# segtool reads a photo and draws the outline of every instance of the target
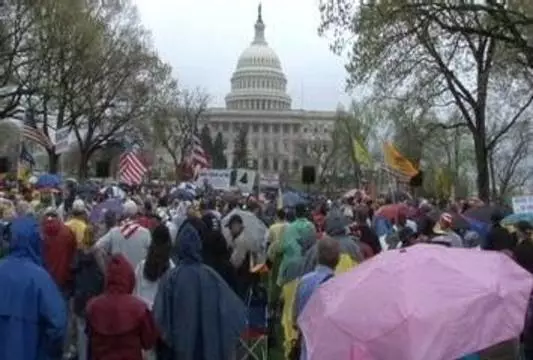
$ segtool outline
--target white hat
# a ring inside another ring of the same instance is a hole
[[[85,204],[83,200],[79,199],[75,199],[72,205],[72,210],[78,212],[82,212],[86,210]]]
[[[138,207],[136,203],[132,200],[127,200],[123,205],[124,214],[127,216],[132,216],[137,215],[138,211]]]

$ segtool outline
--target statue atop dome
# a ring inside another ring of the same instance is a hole
[[[258,8],[258,16],[257,21],[255,25],[255,35],[254,39],[253,44],[257,44],[266,45],[265,32],[264,34],[265,28],[265,26],[262,17],[262,5],[263,4],[259,3]]]

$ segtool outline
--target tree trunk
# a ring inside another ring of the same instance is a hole
[[[494,154],[493,150],[491,150],[488,155],[488,163],[490,174],[490,178],[489,176],[491,187],[491,192],[492,200],[495,201],[498,199],[498,189],[497,191],[498,186],[497,182],[496,175],[494,160]]]
[[[48,151],[48,158],[49,162],[48,165],[48,169],[49,173],[56,174],[59,170],[59,165],[60,155],[56,154],[52,151]]]
[[[485,131],[473,134],[474,136],[475,153],[476,161],[477,177],[476,182],[478,190],[478,195],[481,200],[485,202],[489,202],[490,198],[490,189],[488,155],[488,151],[486,146]]]
[[[92,154],[92,152],[87,150],[80,150],[79,166],[78,171],[78,176],[80,180],[84,180],[88,178],[89,172],[88,163]]]

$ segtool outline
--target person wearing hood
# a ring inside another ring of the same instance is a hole
[[[284,334],[284,344],[285,354],[288,355],[291,349],[292,343],[297,338],[297,334],[293,326],[293,318],[292,314],[294,298],[300,275],[307,251],[313,247],[317,240],[317,234],[314,225],[306,217],[306,211],[305,206],[300,204],[296,206],[295,211],[296,220],[287,225],[283,234],[281,246],[281,261],[278,274],[277,285],[281,287],[281,297],[283,305],[281,317],[281,321]]]
[[[339,242],[340,250],[340,257],[335,269],[336,273],[346,272],[364,260],[364,256],[358,241],[348,234],[348,230],[349,220],[340,211],[332,210],[326,217],[324,226],[326,235]],[[318,262],[318,244],[315,244],[305,255],[305,261],[300,274],[302,276],[314,270]]]
[[[202,238],[202,254],[204,263],[214,269],[232,288],[236,288],[236,277],[235,270],[230,261],[231,252],[228,246],[228,244],[222,232],[222,225],[220,219],[212,212],[213,203],[201,206],[202,216],[201,220],[205,226],[203,237],[201,231],[199,231]]]
[[[159,360],[227,360],[233,355],[237,345],[239,337],[245,328],[246,320],[246,309],[244,304],[223,279],[212,269],[202,263],[202,242],[197,231],[191,224],[186,223],[178,235],[179,253],[179,262],[160,282],[153,309],[155,319],[164,342],[168,348],[157,355]]]
[[[38,222],[31,216],[24,216],[15,219],[11,225],[11,241],[9,255],[0,261],[0,281],[2,288],[0,300],[0,359],[33,360],[43,360],[60,359],[62,355],[63,342],[67,326],[67,316],[65,302],[52,278],[44,268]]]
[[[104,293],[90,300],[86,308],[87,331],[89,338],[89,358],[93,360],[107,360],[118,359],[143,360],[143,350],[148,350],[154,347],[158,338],[158,333],[152,316],[147,306],[143,301],[132,294],[135,284],[135,278],[134,271],[129,262],[122,254],[112,256],[107,267],[106,281]]]
[[[61,221],[57,212],[49,208],[45,213],[42,222],[42,228],[45,266],[48,271],[58,286],[61,291],[65,296],[70,293],[72,277],[71,267],[73,263],[77,247],[76,239],[74,233]]]

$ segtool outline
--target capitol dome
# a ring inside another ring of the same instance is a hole
[[[255,36],[253,41],[249,47],[245,49],[239,58],[236,69],[231,79],[231,91],[226,97],[226,108],[236,110],[288,110],[291,106],[291,98],[287,95],[286,90],[287,80],[282,70],[281,63],[276,53],[268,45],[265,38],[265,26],[262,19],[261,6],[259,4],[258,13],[258,17],[255,26]]]

